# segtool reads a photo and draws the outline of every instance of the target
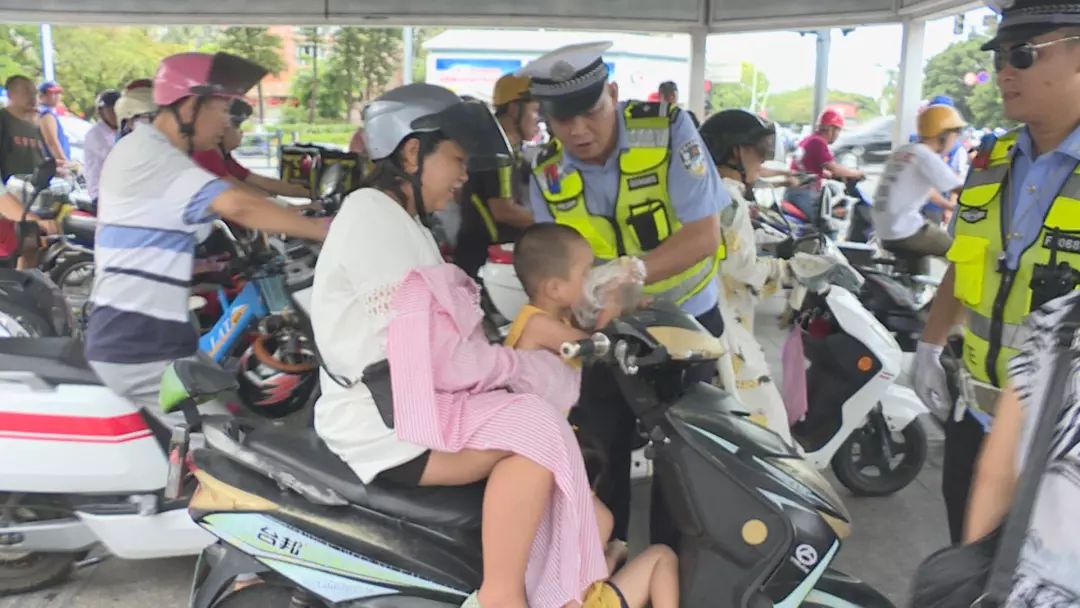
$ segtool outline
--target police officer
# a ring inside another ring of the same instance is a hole
[[[1007,378],[1007,364],[1024,340],[1024,319],[1033,308],[1080,285],[1080,47],[1080,0],[1018,0],[1005,6],[997,36],[982,48],[993,52],[1006,117],[1025,125],[997,139],[987,137],[972,166],[953,219],[955,240],[948,254],[950,265],[936,297],[916,357],[916,389],[923,401],[942,417],[947,417],[943,486],[953,542],[961,539],[974,462],[993,415],[997,394]],[[940,355],[953,323],[963,324],[963,363],[960,370],[959,397],[953,406]]]
[[[495,115],[516,155],[496,170],[470,171],[466,187],[462,190],[461,209],[461,222],[454,254],[454,262],[473,278],[487,259],[488,245],[514,242],[524,228],[533,223],[533,215],[526,196],[530,170],[521,155],[522,145],[535,139],[539,131],[539,104],[529,93],[530,79],[508,74],[496,80],[492,102],[495,109]]]
[[[654,297],[674,300],[718,337],[724,328],[718,307],[717,267],[723,253],[718,212],[731,203],[704,145],[686,113],[667,103],[618,102],[618,85],[608,82],[609,69],[600,55],[611,46],[610,42],[569,45],[540,57],[522,69],[520,75],[532,78],[530,92],[538,99],[554,139],[541,151],[533,165],[531,189],[532,210],[537,221],[556,222],[573,227],[590,242],[599,261],[625,256],[639,256],[647,269],[646,291]],[[615,512],[615,536],[625,539],[629,520],[629,460],[635,422],[604,369],[594,369],[586,377],[576,423],[593,436],[608,455],[607,474],[597,485],[598,496]],[[654,494],[653,523],[654,539],[672,541],[669,523]]]

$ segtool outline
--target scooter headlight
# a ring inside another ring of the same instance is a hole
[[[839,518],[846,524],[851,520],[850,514],[839,495],[827,480],[804,460],[800,458],[784,458],[770,457],[767,461],[807,488],[821,504],[829,509],[833,513],[822,513],[833,527],[837,528],[833,520]],[[846,536],[846,529],[842,535],[840,530],[836,530],[839,536]]]

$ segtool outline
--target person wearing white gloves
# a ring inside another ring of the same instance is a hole
[[[720,264],[719,275],[722,291],[720,307],[726,329],[720,338],[727,353],[718,363],[720,379],[726,389],[735,394],[752,415],[791,444],[791,436],[784,402],[767,364],[763,350],[753,334],[755,308],[760,298],[773,294],[790,276],[788,261],[779,258],[759,257],[750,212],[752,194],[748,194],[749,187],[759,178],[763,163],[772,158],[775,147],[775,126],[744,110],[725,110],[710,117],[700,128],[700,135],[710,153],[732,201],[720,214],[722,231],[727,254]]]

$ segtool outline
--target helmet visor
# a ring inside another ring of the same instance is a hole
[[[505,160],[512,157],[511,148],[501,127],[486,105],[478,101],[470,101],[453,105],[439,113],[423,117],[413,122],[412,127],[415,131],[428,131],[439,130],[462,147],[468,155],[469,169],[473,171],[493,170],[505,164]]]
[[[205,84],[192,87],[192,94],[232,98],[240,98],[260,81],[267,74],[267,70],[261,66],[246,59],[225,53],[216,53],[213,58],[209,75]]]

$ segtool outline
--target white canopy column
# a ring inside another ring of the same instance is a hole
[[[915,132],[918,108],[923,97],[922,93],[924,76],[924,44],[926,28],[926,19],[908,18],[903,21],[901,61],[898,77],[898,93],[895,128],[893,139],[894,147],[907,141],[910,135]]]
[[[692,28],[690,33],[691,41],[689,91],[688,108],[703,120],[705,116],[705,86],[708,31],[705,27]]]

